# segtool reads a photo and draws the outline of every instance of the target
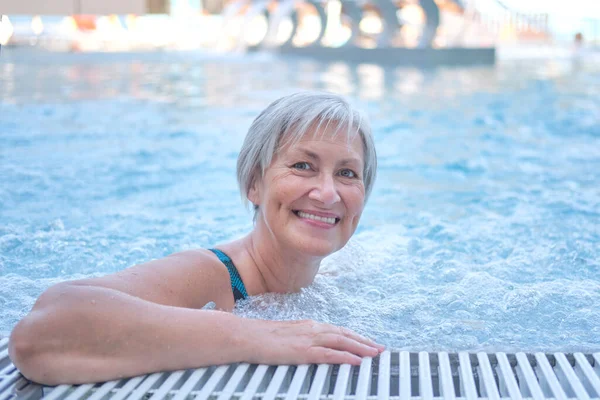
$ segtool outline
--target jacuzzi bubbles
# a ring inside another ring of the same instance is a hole
[[[357,231],[346,248],[326,259],[313,285],[297,294],[257,296],[239,304],[234,312],[251,318],[310,319],[349,327],[392,348],[416,350],[597,351],[600,344],[600,138],[599,72],[598,65],[565,65],[548,75],[546,63],[499,63],[494,67],[420,69],[367,66],[331,64],[261,55],[226,56],[197,53],[95,54],[36,53],[15,48],[3,50],[0,79],[0,335],[7,335],[44,289],[59,281],[113,273],[132,265],[191,248],[205,248],[245,235],[252,227],[252,217],[241,205],[235,177],[236,158],[248,126],[269,102],[299,89],[342,91],[369,113],[379,157],[378,177]]]

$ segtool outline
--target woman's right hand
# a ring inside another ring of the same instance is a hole
[[[384,350],[385,346],[376,343],[346,328],[309,320],[289,321],[272,321],[248,319],[243,319],[242,324],[244,334],[242,338],[244,353],[247,362],[261,364],[345,364],[360,365],[362,357],[375,357]]]

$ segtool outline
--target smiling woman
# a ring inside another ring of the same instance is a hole
[[[302,92],[279,99],[267,107],[251,125],[238,159],[238,179],[243,197],[255,206],[255,227],[246,237],[208,249],[187,251],[131,267],[112,275],[57,284],[42,294],[29,314],[17,324],[11,335],[9,353],[15,365],[30,379],[45,384],[96,382],[166,370],[175,370],[235,362],[271,364],[342,363],[360,364],[361,357],[377,355],[383,347],[347,329],[311,321],[272,321],[245,319],[229,313],[238,299],[269,292],[287,293],[296,292],[312,283],[323,258],[342,248],[355,231],[375,178],[376,154],[367,120],[341,97],[327,93]],[[202,309],[209,302],[215,302],[218,311]]]

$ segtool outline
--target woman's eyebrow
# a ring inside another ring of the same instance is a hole
[[[360,166],[362,163],[362,161],[360,159],[356,158],[346,158],[348,159],[344,159],[339,162],[340,165],[351,165],[355,164]]]
[[[310,158],[314,159],[318,161],[320,159],[318,155],[318,154],[315,153],[311,151],[304,149],[300,149],[300,152],[304,153],[306,155]]]
[[[338,162],[338,164],[343,165],[347,165],[356,164],[361,165],[362,161],[358,158],[352,157],[350,158],[346,158]],[[310,158],[319,161],[320,157],[315,153],[309,150],[303,149],[299,149],[300,152],[303,153]]]

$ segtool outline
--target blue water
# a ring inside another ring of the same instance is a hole
[[[346,249],[326,260],[314,285],[300,294],[260,296],[238,306],[237,314],[262,318],[312,318],[349,327],[396,348],[419,350],[498,350],[599,351],[600,343],[600,67],[567,61],[500,63],[495,67],[445,68],[431,70],[382,68],[376,65],[329,64],[263,55],[230,56],[195,53],[117,54],[55,54],[3,48],[0,67],[0,335],[7,335],[46,287],[63,280],[102,275],[183,249],[210,246],[242,235],[251,228],[251,215],[241,206],[234,176],[236,157],[249,123],[271,100],[297,89],[325,89],[345,94],[363,106],[371,117],[380,160],[379,177],[358,230]]]

